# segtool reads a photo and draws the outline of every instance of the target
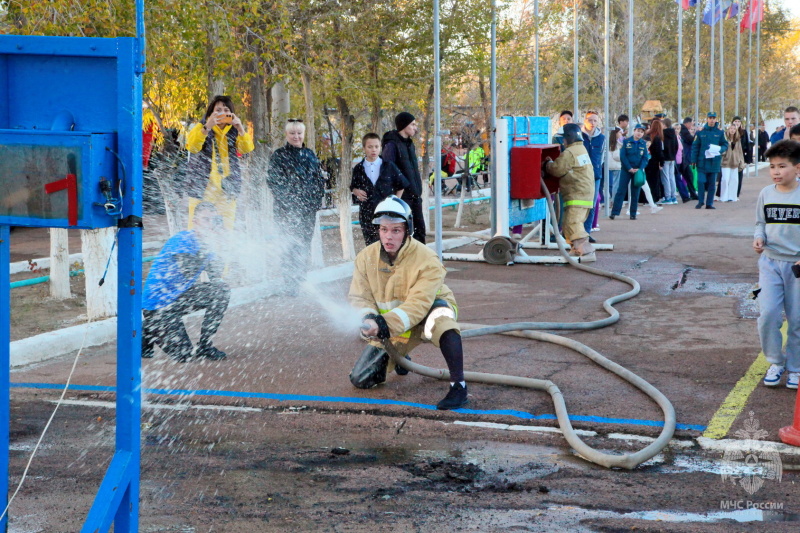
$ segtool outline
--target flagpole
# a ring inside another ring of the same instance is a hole
[[[756,118],[757,124],[760,124],[761,119],[760,108],[760,65],[761,41],[761,16],[757,23],[757,42],[756,63],[755,86],[755,102]],[[756,149],[755,153],[756,157],[756,174],[757,176],[758,150],[758,145],[756,142]],[[752,20],[752,10],[750,20]],[[752,24],[751,27],[751,33],[752,31]]]
[[[741,30],[740,26],[742,17],[742,9],[740,8],[738,15],[736,27],[737,36],[736,53],[736,73],[735,96],[735,115],[739,116],[740,83],[740,65],[741,43]],[[745,130],[747,130],[747,126],[745,124]]]
[[[754,162],[756,169],[758,161],[756,156],[758,148],[757,148],[759,132],[760,133],[758,121],[753,119],[751,112],[752,110],[752,98],[751,86],[752,64],[752,32],[751,28],[747,28],[751,31],[748,31],[748,64],[747,71],[748,75],[747,82],[747,111],[748,123],[752,120],[755,128],[754,135],[755,133],[754,148]],[[748,165],[748,177],[750,177],[751,168]]]
[[[724,45],[724,23],[725,17],[722,9],[722,5],[720,2],[719,34],[719,47],[720,45],[719,53],[720,59],[719,63],[720,69],[719,87],[720,93],[720,127],[724,129],[725,119],[725,82],[724,59],[725,54]]]
[[[633,99],[633,91],[634,83],[633,78],[634,74],[633,51],[633,33],[634,13],[633,0],[629,0],[628,5],[629,20],[628,23],[628,110],[630,121],[627,134],[632,137],[633,127],[638,122],[634,114]]]
[[[491,106],[490,127],[491,134],[490,138],[491,156],[490,160],[491,170],[491,199],[493,207],[490,218],[492,235],[496,235],[498,231],[507,232],[509,228],[502,228],[498,227],[498,211],[500,207],[497,202],[499,179],[508,179],[506,175],[498,179],[497,167],[496,140],[497,94],[496,71],[496,59],[497,37],[496,33],[497,19],[496,0],[492,0],[491,5],[491,14],[490,38],[491,42],[490,91]],[[440,154],[435,154],[435,157],[440,157]]]
[[[676,119],[679,120],[682,118],[682,103],[683,81],[683,65],[682,61],[683,41],[683,8],[681,4],[678,4],[678,97],[677,106],[678,110]]]
[[[441,133],[441,88],[440,83],[441,67],[440,44],[440,0],[433,0],[434,50],[434,132],[433,143],[434,162],[433,169],[435,178],[434,182],[435,192],[435,248],[439,261],[443,259],[442,227],[441,151],[442,138]]]
[[[695,69],[695,105],[693,117],[695,121],[699,121],[700,97],[700,34],[703,0],[698,0],[695,6],[695,53],[694,57]]]
[[[539,116],[540,83],[539,54],[539,0],[534,0],[535,33],[534,46],[535,57],[534,58],[534,116]]]
[[[710,11],[711,15],[710,34],[710,71],[709,94],[709,112],[714,110],[714,86],[715,66],[714,62],[715,56],[715,27],[713,17],[716,6],[716,0],[710,0]]]
[[[605,40],[604,47],[604,117],[605,143],[608,145],[611,132],[609,118],[609,65],[610,57],[609,36],[610,14],[610,0],[605,0],[604,5]],[[604,149],[604,163],[603,171],[604,185],[603,189],[604,207],[605,215],[609,217],[611,204],[610,193],[611,190],[609,180],[609,159],[610,155],[608,150]]]
[[[578,64],[579,45],[578,40],[578,0],[574,0],[573,4],[574,10],[574,23],[573,27],[574,41],[573,75],[573,112],[575,121],[577,122],[579,117],[579,111],[578,109],[579,105],[578,82],[579,77]]]

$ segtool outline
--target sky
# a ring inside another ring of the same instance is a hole
[[[785,9],[789,8],[788,9],[791,15],[794,19],[800,18],[800,2],[797,0],[772,0],[774,1]]]

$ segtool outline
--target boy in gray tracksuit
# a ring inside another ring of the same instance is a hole
[[[800,279],[793,271],[794,265],[800,267],[800,189],[797,178],[800,173],[800,143],[788,140],[776,143],[764,154],[770,165],[770,176],[773,182],[760,192],[757,203],[756,220],[753,249],[762,256],[758,259],[760,292],[759,296],[760,316],[758,320],[758,328],[761,346],[767,360],[771,365],[764,378],[764,385],[772,387],[778,385],[785,370],[789,370],[786,387],[797,390],[800,379]],[[781,330],[784,313],[788,324],[787,341],[784,352]]]

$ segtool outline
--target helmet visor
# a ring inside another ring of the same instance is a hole
[[[376,225],[379,225],[384,223],[388,224],[393,223],[407,223],[407,220],[395,214],[379,213],[373,218],[372,223]]]

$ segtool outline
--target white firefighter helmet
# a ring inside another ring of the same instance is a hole
[[[392,195],[381,201],[376,207],[372,223],[378,225],[382,223],[406,223],[408,230],[408,234],[412,235],[414,230],[411,210],[407,203],[397,196]]]

